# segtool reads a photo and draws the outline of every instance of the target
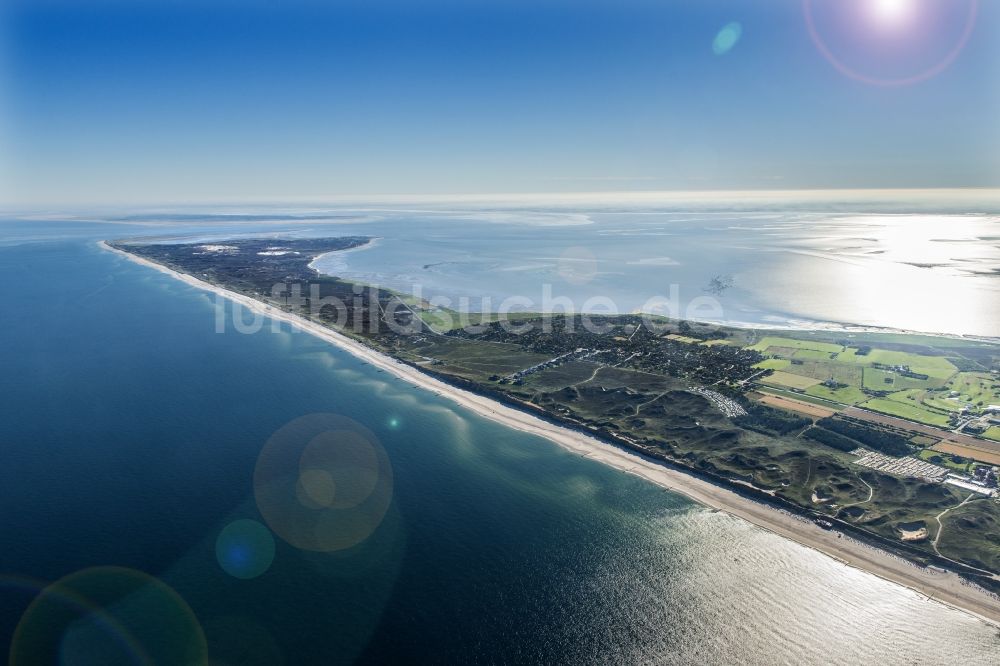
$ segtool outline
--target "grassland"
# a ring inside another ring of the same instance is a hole
[[[964,458],[972,459],[992,465],[1000,465],[1000,448],[990,441],[983,441],[981,444],[977,442],[975,446],[970,446],[949,441],[945,441],[937,444],[932,448],[937,451],[949,453],[953,455],[957,455]]]
[[[446,365],[458,375],[472,379],[481,379],[494,375],[506,375],[547,360],[549,355],[527,352],[515,345],[500,343],[478,343],[457,339],[430,335],[421,340],[409,345],[403,356],[418,364],[430,363]]]
[[[917,404],[909,404],[903,400],[878,398],[862,403],[862,407],[894,416],[940,427],[946,427],[950,421],[947,416],[924,409]]]
[[[1000,404],[1000,378],[992,376],[988,373],[970,372],[959,372],[947,384],[947,390],[957,392],[956,402],[971,405],[974,411],[979,411],[983,407],[993,404]]]
[[[771,394],[831,409],[837,409],[837,405],[830,401],[822,398],[803,393],[794,392],[776,388],[768,387],[761,389],[757,389],[763,394]]]
[[[962,474],[969,473],[975,464],[968,460],[964,462],[955,462],[952,455],[942,451],[938,451],[930,449],[923,449],[916,454],[917,457],[930,463],[946,467]]]
[[[761,380],[762,384],[799,390],[809,395],[848,405],[859,405],[869,409],[935,426],[948,426],[950,414],[959,412],[963,404],[949,396],[951,391],[957,391],[965,402],[1000,403],[1000,388],[995,377],[983,372],[959,371],[958,365],[966,366],[974,362],[960,354],[949,358],[936,348],[898,343],[883,343],[887,348],[874,347],[851,340],[835,341],[768,335],[751,347],[767,357],[756,366],[773,372]]]
[[[805,392],[809,395],[826,399],[839,403],[853,405],[865,400],[869,397],[858,388],[852,386],[840,387],[834,389],[821,384],[817,384],[808,388]]]
[[[697,344],[701,342],[701,340],[697,338],[694,338],[677,334],[670,334],[664,337],[668,339],[689,344]]]
[[[802,414],[809,417],[820,418],[831,416],[836,413],[833,409],[794,399],[778,396],[765,394],[760,396],[758,401],[764,404],[786,410]]]
[[[820,380],[782,371],[775,371],[761,381],[766,384],[803,390],[820,383]]]
[[[776,347],[795,350],[811,350],[832,353],[838,353],[844,350],[844,346],[825,342],[770,336],[766,336],[757,343],[749,348],[767,354],[770,347]]]
[[[777,371],[784,370],[790,366],[792,362],[788,359],[780,358],[769,358],[771,359],[766,359],[755,365],[755,367],[762,369],[775,370]]]

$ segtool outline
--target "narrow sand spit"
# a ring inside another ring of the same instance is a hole
[[[324,340],[409,383],[435,393],[476,414],[515,429],[544,437],[567,449],[634,475],[707,506],[720,510],[830,556],[846,565],[860,569],[909,588],[931,600],[961,609],[1000,627],[1000,599],[965,581],[954,573],[920,567],[889,553],[823,529],[807,520],[754,501],[731,491],[568,428],[561,427],[530,414],[440,381],[344,335],[299,316],[278,310],[244,295],[233,292],[112,247],[101,241],[99,246],[134,262],[157,270],[194,287],[217,294],[271,319],[283,322]]]

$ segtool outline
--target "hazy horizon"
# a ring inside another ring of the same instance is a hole
[[[1000,98],[994,85],[1000,53],[1000,5],[969,0],[881,0],[667,3],[631,1],[460,3],[266,3],[73,3],[11,1],[0,13],[4,39],[0,85],[1,204],[5,206],[136,205],[346,196],[381,197],[396,193],[520,193],[1000,187]]]

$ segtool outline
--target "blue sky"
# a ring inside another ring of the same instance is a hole
[[[854,78],[831,64],[807,29],[802,0],[639,1],[487,0],[396,2],[281,1],[201,2],[9,0],[3,13],[3,177],[8,203],[156,203],[357,194],[891,187],[979,187],[1000,185],[1000,95],[996,91],[1000,3],[982,2],[972,34],[950,66],[933,76],[907,85],[878,85],[860,78],[907,78],[939,63],[964,33],[966,0],[951,0],[932,25],[883,26],[862,10],[840,17],[827,5],[834,0],[812,0],[814,25],[842,64],[864,76]],[[736,23],[738,40],[731,31],[718,40],[720,29]],[[885,0],[835,0],[860,5]],[[888,0],[935,4],[944,0]]]

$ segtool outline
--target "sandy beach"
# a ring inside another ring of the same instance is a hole
[[[447,398],[462,408],[515,429],[544,437],[569,450],[645,479],[671,491],[679,493],[705,506],[720,510],[830,556],[848,566],[855,567],[911,589],[927,598],[929,603],[942,603],[961,609],[1000,627],[1000,599],[965,581],[955,573],[920,567],[884,551],[866,545],[832,531],[826,531],[807,520],[756,502],[729,490],[639,456],[579,432],[559,426],[532,415],[440,381],[333,330],[296,315],[281,311],[248,297],[207,283],[159,264],[111,247],[102,241],[100,247],[134,262],[157,270],[194,287],[217,294],[267,317],[283,322],[324,340],[351,354],[412,384]]]

